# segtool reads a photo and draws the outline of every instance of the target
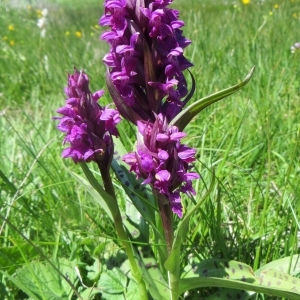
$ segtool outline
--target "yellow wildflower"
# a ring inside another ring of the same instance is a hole
[[[12,40],[8,43],[12,46],[16,45],[14,44],[16,43]]]
[[[9,25],[8,28],[10,31],[14,31],[15,29],[16,28],[12,25]]]
[[[75,35],[76,33],[76,36],[80,38],[82,35],[82,33],[80,31],[76,31]]]
[[[68,32],[67,30],[65,33],[66,36],[69,36],[70,34],[69,30]]]
[[[275,9],[278,9],[279,7],[278,3],[277,5],[276,3],[274,6]]]
[[[273,14],[272,10],[270,13],[269,11],[269,15],[272,16]]]
[[[297,13],[293,13],[293,17],[297,18],[295,17],[297,17]]]
[[[38,18],[42,18],[43,15],[41,10],[39,8],[37,11],[36,9],[37,16]]]
[[[97,30],[99,27],[99,25],[97,24],[94,26]]]
[[[250,0],[242,0],[242,3],[245,4],[245,5],[250,3]]]
[[[28,10],[31,10],[32,7],[29,5],[27,7]]]
[[[8,39],[7,36],[5,36],[1,39],[3,40],[4,40],[4,41]]]

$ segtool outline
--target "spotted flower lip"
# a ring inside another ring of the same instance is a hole
[[[75,163],[83,161],[87,162],[94,161],[105,161],[109,162],[111,160],[113,144],[112,143],[111,135],[118,136],[116,125],[121,121],[119,113],[116,109],[112,109],[109,105],[103,108],[98,103],[98,99],[103,96],[104,91],[100,90],[92,94],[89,89],[89,81],[88,76],[81,70],[79,73],[74,67],[74,74],[68,76],[68,85],[65,89],[65,93],[69,97],[66,101],[66,105],[55,111],[64,116],[60,117],[54,117],[55,120],[59,120],[58,129],[66,134],[63,144],[68,142],[71,146],[63,150],[62,155],[63,158],[71,157]]]
[[[177,127],[168,125],[166,117],[162,114],[158,114],[154,123],[139,121],[137,123],[139,133],[137,139],[137,151],[128,153],[122,157],[123,161],[130,165],[130,172],[136,172],[137,178],[144,178],[143,184],[149,184],[160,194],[164,194],[170,202],[171,210],[181,218],[182,216],[182,209],[180,193],[186,193],[189,197],[196,194],[192,186],[191,180],[197,179],[201,176],[194,172],[188,172],[191,167],[191,163],[195,161],[196,149],[190,148],[179,141],[187,134],[178,131]]]
[[[136,124],[138,120],[150,121],[154,123],[157,114],[161,113],[165,114],[169,122],[181,111],[193,94],[194,88],[189,91],[183,71],[193,66],[184,56],[183,51],[191,42],[182,35],[184,22],[179,19],[179,11],[166,7],[171,4],[173,0],[106,0],[104,4],[105,10],[99,22],[101,26],[109,26],[111,30],[103,33],[101,39],[105,40],[110,46],[110,52],[106,54],[103,60],[108,69],[106,79],[109,91],[121,115],[126,119]]]

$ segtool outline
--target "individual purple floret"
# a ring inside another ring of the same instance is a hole
[[[75,163],[83,161],[87,162],[94,161],[105,161],[109,162],[112,154],[112,142],[111,135],[119,136],[116,126],[121,120],[117,110],[107,107],[103,108],[97,103],[99,98],[103,95],[104,91],[100,90],[92,95],[89,89],[89,81],[88,77],[82,70],[78,72],[75,67],[74,74],[68,76],[68,86],[64,89],[68,97],[65,106],[56,111],[64,117],[56,117],[52,119],[61,120],[57,126],[59,130],[66,133],[63,143],[69,142],[71,146],[62,151],[63,158],[71,157]]]
[[[291,53],[295,53],[296,50],[300,49],[300,42],[295,43],[292,47],[291,45],[290,51],[291,49]]]
[[[192,42],[183,36],[181,28],[185,22],[178,20],[179,12],[167,7],[173,0],[106,0],[104,4],[105,8],[104,16],[100,19],[99,24],[103,26],[108,26],[112,29],[103,33],[101,39],[105,40],[110,46],[110,52],[102,59],[108,68],[107,77],[107,83],[111,96],[122,116],[126,119],[136,124],[137,119],[154,122],[156,114],[163,113],[169,122],[180,112],[192,95],[194,89],[189,93],[186,80],[183,71],[194,65],[183,56],[183,49]]]
[[[177,127],[168,125],[166,117],[159,113],[153,125],[151,122],[139,121],[137,122],[139,134],[137,136],[137,152],[132,152],[123,156],[123,161],[130,165],[130,171],[136,172],[137,178],[144,178],[144,184],[149,184],[160,194],[164,194],[168,199],[173,212],[177,214],[181,219],[182,215],[182,209],[180,193],[185,193],[190,196],[195,194],[191,181],[200,177],[197,173],[187,171],[191,168],[190,163],[195,161],[194,155],[197,149],[190,148],[186,145],[180,143],[181,139],[187,135],[183,132],[179,132]]]

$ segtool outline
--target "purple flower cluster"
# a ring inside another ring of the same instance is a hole
[[[148,120],[154,123],[156,114],[163,113],[169,122],[179,113],[190,98],[188,94],[187,84],[183,71],[193,66],[183,55],[183,49],[192,42],[183,36],[181,28],[185,22],[178,20],[179,12],[166,7],[174,0],[106,0],[104,4],[105,8],[104,16],[100,20],[99,25],[108,26],[112,29],[103,33],[101,39],[105,40],[110,46],[110,52],[102,59],[108,68],[108,85],[110,89],[115,88],[120,97],[116,97],[110,93],[121,115],[135,124],[137,120]]]
[[[166,7],[174,0],[105,0],[104,4],[105,10],[104,15],[100,20],[99,25],[108,26],[112,29],[103,33],[101,37],[110,45],[110,51],[103,60],[107,67],[106,79],[108,90],[118,110],[103,108],[96,102],[103,94],[103,90],[91,94],[87,75],[75,69],[74,75],[69,76],[68,86],[65,90],[68,97],[65,106],[56,111],[64,116],[59,118],[58,129],[66,133],[64,143],[68,142],[72,145],[63,151],[62,156],[72,158],[75,163],[82,161],[110,162],[113,150],[112,134],[118,136],[116,126],[120,121],[120,116],[137,125],[139,133],[136,152],[129,153],[122,158],[137,175],[137,178],[144,178],[144,184],[150,184],[155,192],[164,196],[168,199],[173,212],[182,218],[181,192],[190,196],[195,194],[191,181],[200,177],[197,173],[189,172],[191,165],[195,160],[196,150],[180,142],[186,134],[180,131],[177,127],[168,124],[180,113],[193,94],[194,84],[189,92],[183,71],[187,69],[193,65],[183,56],[183,49],[192,42],[182,35],[183,21],[179,20],[179,12]]]
[[[57,112],[64,116],[53,118],[60,121],[57,127],[60,131],[67,133],[62,144],[69,142],[71,146],[65,149],[62,153],[63,158],[71,157],[75,163],[83,161],[89,162],[92,161],[109,161],[112,154],[112,142],[111,135],[119,136],[116,126],[121,120],[117,110],[108,107],[103,108],[97,103],[99,98],[103,95],[104,91],[100,90],[93,94],[89,91],[89,81],[88,77],[82,70],[79,72],[74,68],[74,74],[68,76],[68,86],[64,89],[68,98],[64,107],[58,109]]]
[[[198,173],[188,172],[190,168],[189,164],[195,160],[194,156],[197,150],[180,143],[181,139],[187,135],[183,132],[179,132],[177,127],[168,125],[166,117],[159,113],[154,123],[138,121],[137,123],[139,132],[137,140],[137,151],[126,154],[122,159],[131,166],[130,171],[134,171],[137,175],[137,178],[144,178],[144,184],[149,184],[161,194],[165,194],[168,199],[173,212],[182,218],[182,209],[180,193],[185,193],[190,196],[196,194],[192,186],[191,180],[199,178]]]
[[[179,131],[177,127],[169,125],[170,121],[181,111],[193,94],[193,87],[189,92],[183,71],[193,66],[183,55],[183,49],[192,42],[182,35],[183,21],[179,20],[179,12],[166,7],[174,0],[105,0],[104,4],[105,10],[99,24],[103,26],[108,26],[112,29],[103,33],[101,39],[105,40],[110,46],[110,52],[106,54],[103,60],[107,67],[106,79],[108,88],[112,98],[121,115],[129,121],[137,125],[139,133],[136,152],[129,153],[122,158],[131,167],[130,171],[134,171],[138,178],[144,178],[144,184],[150,184],[155,191],[166,196],[174,213],[182,218],[182,210],[180,193],[195,195],[192,185],[191,180],[200,177],[195,173],[189,173],[190,165],[195,159],[194,157],[196,150],[180,143],[185,134]]]

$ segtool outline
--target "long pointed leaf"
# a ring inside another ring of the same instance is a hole
[[[28,284],[24,284],[14,276],[12,276],[6,273],[1,270],[0,269],[0,273],[1,273],[5,276],[17,287],[28,295],[31,299],[36,300],[42,300],[42,298],[38,295],[37,295],[31,291],[31,289],[26,285]]]
[[[206,298],[206,300],[213,300],[232,299],[247,300],[252,298],[256,293],[252,291],[239,290],[226,288],[223,288],[219,290],[219,291],[212,295]]]
[[[12,193],[14,193],[18,190],[17,189],[11,181],[6,177],[4,173],[0,170],[0,179],[1,177],[4,183],[2,187],[3,190],[8,190]]]
[[[157,265],[157,263],[155,259],[149,255],[149,257],[144,257],[146,256],[141,255],[142,261],[141,266],[143,274],[143,277],[146,283],[146,286],[150,293],[153,298],[153,299],[168,300],[170,296],[169,288],[167,283],[163,277]]]
[[[300,255],[293,255],[295,256],[290,256],[280,259],[271,262],[256,270],[254,274],[258,277],[260,276],[261,272],[265,270],[272,269],[273,271],[277,270],[286,273],[291,272],[292,275],[300,273]],[[246,300],[251,298],[255,292],[236,290],[234,289],[224,288],[207,298],[207,300],[216,300],[230,298],[228,299],[233,299]],[[278,275],[279,277],[279,272]]]
[[[271,262],[263,266],[255,271],[255,276],[260,276],[261,272],[266,270],[268,269],[272,269],[287,273],[296,274],[300,273],[300,255],[296,253],[296,255],[285,257]]]
[[[150,224],[152,228],[156,237],[157,242],[162,245],[166,243],[165,238],[161,233],[156,226],[155,215],[155,211],[158,211],[157,205],[155,201],[154,196],[150,188],[146,185],[142,185],[140,180],[136,180],[134,175],[129,173],[128,169],[128,165],[123,162],[120,158],[127,153],[120,139],[114,139],[115,149],[114,157],[112,161],[112,168],[116,176],[122,185],[123,188],[127,194],[135,208],[139,212],[143,219]],[[163,246],[157,248],[161,259],[167,256],[166,250]]]
[[[124,189],[134,205],[142,216],[150,225],[155,227],[155,212],[157,209],[155,206],[155,200],[151,191],[146,185],[142,185],[141,182],[136,180],[134,175],[129,173],[128,169],[128,165],[124,163],[120,158],[127,153],[123,145],[119,139],[114,139],[115,151],[113,160],[112,161],[112,168],[116,176],[122,185]]]
[[[187,107],[181,112],[171,121],[170,125],[174,125],[178,127],[181,132],[185,127],[192,119],[195,116],[204,109],[210,105],[218,101],[227,97],[236,92],[246,85],[250,80],[253,74],[255,67],[253,67],[250,71],[249,73],[244,80],[240,83],[229,88],[225,89],[221,91],[205,97],[199,100]]]
[[[280,297],[286,297],[292,299],[300,299],[300,279],[291,276],[285,273],[275,270],[270,269],[265,271],[262,271],[260,277],[257,277],[250,266],[239,262],[220,259],[209,259],[193,266],[193,268],[184,275],[186,277],[179,280],[179,293],[183,293],[188,290],[203,287],[219,287],[236,289],[241,290],[246,290],[273,295]],[[240,291],[241,297],[246,292]]]

